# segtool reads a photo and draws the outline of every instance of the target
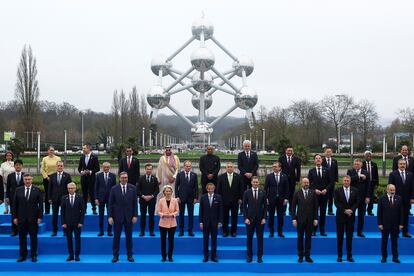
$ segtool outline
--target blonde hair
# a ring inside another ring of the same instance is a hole
[[[173,191],[173,189],[171,185],[165,185],[163,188],[162,192],[165,196],[165,190],[167,189],[171,189],[169,190]]]

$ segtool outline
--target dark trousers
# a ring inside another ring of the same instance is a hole
[[[162,227],[158,227],[160,228],[161,246],[161,252],[162,258],[166,258],[167,256],[166,243],[167,237],[167,233],[168,235],[168,257],[171,258],[172,258],[174,246],[174,238],[176,227],[166,228]]]
[[[179,207],[179,213],[180,211],[179,218],[179,223],[180,231],[183,231],[184,229],[184,216],[185,208],[187,205],[188,219],[188,230],[189,232],[192,231],[193,227],[194,210],[194,206],[193,202],[180,202]]]
[[[69,256],[73,257],[75,254],[75,256],[79,256],[80,255],[81,241],[81,228],[78,227],[78,224],[71,225],[69,224],[67,225],[66,234],[67,244]],[[74,255],[73,244],[73,238],[72,233],[74,234],[75,242],[75,253]]]
[[[390,235],[391,237],[391,244],[393,259],[397,259],[398,257],[398,238],[399,232],[398,225],[394,227],[389,229],[383,229],[382,232],[382,240],[381,245],[382,257],[386,259],[388,255],[387,252],[388,239]]]
[[[403,232],[404,234],[408,233],[409,215],[411,207],[411,205],[409,201],[404,201],[403,204]]]
[[[375,190],[377,186],[373,186],[373,188],[370,193],[370,201],[367,207],[367,211],[368,213],[372,213],[373,209],[374,202],[374,198]],[[372,186],[372,183],[371,184]]]
[[[310,257],[311,244],[311,240],[313,228],[313,221],[308,221],[310,222],[298,222],[297,231],[297,242],[298,256],[301,257]],[[304,237],[305,239],[305,248],[304,245]]]
[[[256,220],[251,221],[249,225],[246,224],[247,234],[247,258],[252,258],[253,256],[253,237],[255,232],[256,232],[257,244],[257,257],[260,258],[263,256],[263,239],[264,225],[262,225],[260,220],[258,219],[254,219]]]
[[[344,233],[346,233],[346,247],[347,257],[352,257],[352,243],[353,235],[355,220],[355,216],[351,216],[353,217],[348,218],[344,221],[338,222],[339,221],[336,222],[337,232],[337,251],[338,257],[342,258],[343,252],[343,247]]]
[[[52,224],[53,232],[57,232],[58,230],[58,222],[59,210],[61,205],[61,201],[60,197],[57,201],[53,201],[52,204]]]
[[[213,179],[209,180],[207,177],[207,175],[203,175],[201,176],[201,180],[202,194],[203,194],[207,193],[206,186],[209,183],[213,183],[217,188],[217,177],[213,177]]]
[[[149,201],[146,201],[142,199],[140,199],[140,212],[141,216],[140,221],[140,232],[143,233],[145,232],[146,224],[146,216],[148,211],[149,221],[149,229],[150,233],[154,233],[154,218],[156,199],[154,198]]]
[[[16,233],[17,235],[18,231],[18,227],[17,225],[13,223],[13,217],[14,216],[10,215],[11,221],[11,231],[12,233]],[[13,206],[13,202],[12,199],[9,199],[9,205],[12,206]]]
[[[38,226],[37,222],[29,223],[31,222],[19,222],[18,226],[19,236],[19,248],[20,256],[25,257],[27,257],[28,252],[27,247],[27,236],[29,233],[30,239],[31,257],[37,257],[38,237],[37,238],[38,230]]]
[[[87,209],[88,196],[89,196],[91,204],[93,210],[96,210],[95,197],[94,193],[95,179],[95,175],[91,175],[87,176],[83,176],[81,177],[81,181],[82,193],[85,206],[85,213]]]
[[[132,225],[133,227],[132,221],[128,222],[125,220],[122,222],[115,222],[114,225],[114,229],[113,250],[113,256],[115,257],[119,257],[120,239],[122,229],[124,226],[125,238],[126,242],[127,256],[132,256],[133,254],[133,250],[132,229]]]
[[[319,215],[319,221],[318,226],[314,227],[314,232],[316,232],[319,226],[320,233],[325,233],[326,216],[326,212],[328,200],[328,196],[327,194],[325,195],[321,195],[317,196],[318,205]]]
[[[45,190],[44,196],[44,200],[45,210],[44,210],[46,214],[50,213],[50,206],[51,208],[49,201],[48,189],[49,185],[49,180],[46,178],[43,179],[44,192]]]
[[[363,231],[364,221],[366,210],[365,198],[364,196],[362,200],[360,200],[360,201],[357,208],[358,208],[357,214],[358,212],[358,218],[357,233],[362,233]]]
[[[286,209],[284,208],[287,207],[283,204],[284,200],[285,199],[277,197],[275,201],[270,201],[269,203],[268,210],[269,216],[268,221],[268,225],[270,234],[274,234],[274,221],[275,211],[277,214],[277,230],[278,234],[282,234],[283,232],[284,217]]]
[[[203,225],[203,243],[204,257],[208,259],[209,253],[209,239],[211,235],[211,258],[216,258],[217,256],[217,242],[218,226],[219,225],[210,223],[206,225]]]
[[[228,234],[229,232],[229,226],[230,214],[231,216],[231,230],[230,228],[231,233],[236,233],[237,231],[238,209],[239,205],[237,201],[236,203],[228,205],[223,206],[223,219],[222,232]]]
[[[332,189],[329,189],[327,194],[328,196],[328,211],[329,213],[333,213],[333,210],[334,188],[330,188]]]
[[[288,196],[289,204],[289,213],[293,213],[292,206],[293,195],[294,195],[296,187],[296,181],[294,180],[289,179],[289,198]]]
[[[108,202],[102,201],[104,202],[99,202],[98,211],[99,209],[99,232],[102,233],[104,232],[104,218],[105,206],[107,211],[108,211]],[[107,233],[112,232],[112,227],[108,222],[107,227]]]

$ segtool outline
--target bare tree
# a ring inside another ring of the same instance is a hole
[[[402,124],[406,127],[412,132],[414,131],[414,108],[404,108],[406,109],[401,109],[399,112],[399,114],[402,120]]]
[[[27,49],[26,44],[21,52],[20,62],[17,73],[17,80],[15,90],[15,97],[19,105],[21,119],[25,131],[35,131],[37,127],[37,119],[39,95],[39,90],[37,76],[38,71],[37,70],[36,59],[33,55],[30,45]]]
[[[113,132],[114,140],[114,144],[117,144],[119,139],[119,119],[120,109],[118,96],[118,92],[116,89],[113,94],[112,111],[114,128]]]
[[[367,145],[367,140],[369,132],[374,130],[376,126],[378,119],[378,113],[376,112],[376,108],[374,104],[365,99],[364,99],[360,101],[359,102],[356,107],[357,107],[356,121],[358,122],[358,131],[359,129],[361,133],[362,131],[363,141],[363,148],[366,149]]]
[[[347,126],[355,119],[354,112],[354,107],[355,107],[353,98],[347,95],[337,95],[335,96],[328,96],[323,99],[322,104],[322,108],[325,118],[333,124],[336,131],[337,139],[338,150],[339,152],[340,138],[341,134],[339,129]]]
[[[127,132],[128,124],[127,119],[128,121],[129,102],[123,90],[120,91],[118,103],[119,103],[120,120],[121,128],[121,143],[125,142],[127,139]]]

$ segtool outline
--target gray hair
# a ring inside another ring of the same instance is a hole
[[[251,141],[249,140],[244,140],[243,142],[243,146],[246,145],[251,145]]]
[[[368,154],[372,155],[372,152],[368,150],[364,152],[364,156],[367,156]]]

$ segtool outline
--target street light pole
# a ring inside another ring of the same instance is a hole
[[[84,114],[85,113],[81,112],[81,147],[83,147],[84,143]]]
[[[265,151],[265,128],[262,129],[263,141],[262,150]]]
[[[142,130],[142,146],[144,152],[145,150],[145,127],[143,127]]]

